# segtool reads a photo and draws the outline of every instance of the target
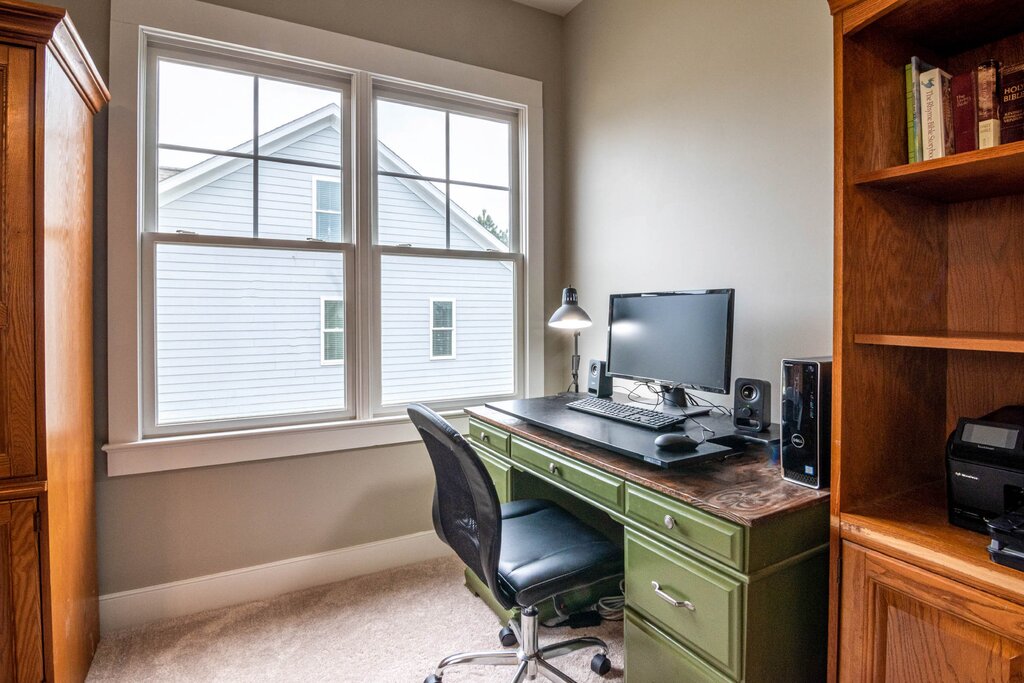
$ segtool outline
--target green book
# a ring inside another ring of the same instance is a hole
[[[915,163],[917,160],[917,138],[918,132],[917,128],[916,99],[915,95],[917,90],[913,65],[908,63],[905,67],[906,99],[906,111],[908,154],[909,163]]]

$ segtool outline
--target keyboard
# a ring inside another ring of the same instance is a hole
[[[654,430],[663,429],[685,421],[686,415],[674,415],[598,398],[586,398],[567,403],[566,407],[570,409]]]

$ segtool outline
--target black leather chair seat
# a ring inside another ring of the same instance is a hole
[[[550,501],[529,499],[510,502],[502,505],[501,547],[497,571],[500,585],[510,599],[523,608],[532,606],[552,597],[623,573],[622,550],[597,531]]]

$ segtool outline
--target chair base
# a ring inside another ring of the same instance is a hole
[[[538,646],[538,633],[537,610],[532,607],[521,610],[521,622],[511,621],[508,626],[514,631],[519,643],[517,651],[505,650],[461,653],[447,657],[440,662],[432,675],[428,676],[424,683],[441,683],[445,669],[459,665],[492,665],[517,667],[511,682],[535,681],[539,675],[554,683],[579,683],[552,665],[549,660],[564,656],[581,649],[594,648],[600,650],[592,661],[592,669],[603,676],[610,668],[607,658],[608,648],[604,641],[595,637],[581,637],[552,644],[542,647]]]

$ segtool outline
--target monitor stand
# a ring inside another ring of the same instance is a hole
[[[711,408],[706,406],[694,406],[689,404],[686,390],[682,387],[673,387],[669,385],[662,385],[662,389],[665,401],[666,407],[676,409],[683,415],[690,417],[697,417],[711,414]]]

